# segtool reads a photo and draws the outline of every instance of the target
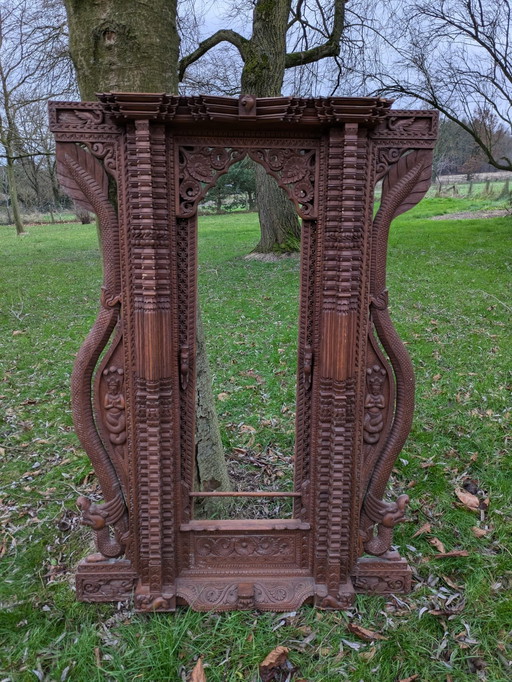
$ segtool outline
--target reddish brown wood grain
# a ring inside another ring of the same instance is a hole
[[[80,497],[84,521],[94,529],[99,552],[80,563],[77,573],[77,598],[87,601],[111,601],[133,596],[138,611],[172,611],[182,602],[199,611],[239,609],[291,610],[308,600],[323,608],[347,608],[357,592],[375,593],[404,592],[410,588],[411,569],[391,547],[393,526],[404,517],[407,495],[389,503],[383,499],[392,467],[410,429],[413,405],[413,371],[408,355],[390,320],[385,276],[387,239],[391,220],[420,201],[430,182],[432,150],[437,136],[437,115],[430,111],[392,111],[388,101],[376,98],[264,98],[182,97],[149,93],[106,93],[96,103],[51,102],[50,122],[57,141],[58,176],[71,198],[97,213],[103,235],[104,281],[99,315],[77,358],[73,382],[73,409],[76,431],[97,472],[105,502],[101,505]],[[286,192],[303,220],[301,262],[296,421],[295,479],[293,492],[194,493],[195,343],[197,280],[197,204],[229,166],[247,156],[261,164]],[[293,519],[194,520],[192,501],[199,497],[245,497],[292,497]],[[379,179],[383,180],[382,205],[373,219],[373,188]],[[117,212],[110,202],[108,175],[117,182]]]

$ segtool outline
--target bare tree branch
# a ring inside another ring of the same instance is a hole
[[[239,51],[243,59],[246,46],[249,41],[238,33],[228,29],[223,29],[218,31],[200,43],[196,50],[181,59],[179,63],[179,80],[182,81],[186,70],[188,66],[195,62],[211,49],[222,42],[228,42],[235,46]]]
[[[344,27],[345,17],[345,8],[346,0],[335,0],[334,5],[334,11],[331,30],[325,42],[310,49],[289,53],[286,55],[285,64],[286,69],[318,61],[327,57],[335,57],[339,55],[340,51],[341,36]],[[297,15],[297,22],[310,27],[308,22],[301,15]],[[325,26],[325,14],[321,3],[319,3],[318,8]]]

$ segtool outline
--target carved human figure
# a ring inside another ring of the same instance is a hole
[[[121,446],[126,442],[126,431],[125,400],[122,392],[123,384],[123,377],[124,373],[123,369],[112,366],[103,371],[103,375],[107,386],[107,391],[104,398],[105,418],[106,426],[109,432],[109,438],[114,447],[116,454],[122,455],[123,451]]]
[[[364,441],[369,444],[373,444],[377,443],[380,437],[380,433],[384,426],[384,418],[383,411],[386,406],[385,398],[383,394],[383,388],[386,377],[386,372],[380,365],[376,364],[367,369],[367,393],[365,401],[364,434]]]

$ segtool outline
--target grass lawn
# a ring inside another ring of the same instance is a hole
[[[512,583],[510,418],[511,414],[512,219],[430,221],[430,215],[481,208],[478,199],[428,199],[394,223],[390,240],[388,281],[393,319],[412,356],[417,378],[417,406],[413,430],[390,481],[394,497],[406,490],[411,498],[407,521],[396,530],[396,542],[415,570],[414,592],[397,598],[358,596],[356,609],[348,613],[319,612],[307,606],[292,614],[256,613],[199,614],[188,610],[148,616],[134,614],[125,606],[76,603],[72,589],[73,565],[90,550],[90,532],[77,523],[76,497],[96,491],[95,479],[72,431],[68,387],[73,357],[95,317],[101,273],[95,227],[70,224],[31,227],[28,237],[15,238],[13,228],[1,227],[0,310],[0,457],[2,472],[0,483],[0,680],[88,681],[186,680],[198,656],[203,656],[208,682],[257,681],[257,666],[276,645],[288,646],[299,678],[310,682],[418,680],[422,682],[487,680],[501,682],[512,677]],[[202,217],[200,263],[201,296],[209,338],[209,351],[224,441],[236,473],[238,452],[249,453],[264,485],[274,487],[277,469],[286,485],[293,439],[295,336],[298,301],[298,259],[291,258],[272,263],[243,260],[258,238],[255,214]],[[382,639],[365,643],[346,628],[350,622],[380,633]],[[482,510],[469,511],[455,494],[456,489],[480,497]],[[460,555],[436,558],[443,550]]]

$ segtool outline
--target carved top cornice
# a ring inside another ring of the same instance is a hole
[[[391,100],[367,97],[337,97],[317,98],[279,97],[257,98],[246,94],[238,98],[204,95],[184,97],[157,93],[130,93],[114,92],[98,94],[99,103],[50,102],[51,130],[57,132],[69,126],[86,128],[94,122],[95,126],[108,127],[108,132],[114,132],[116,125],[132,120],[144,119],[167,123],[190,123],[203,122],[228,123],[238,125],[253,121],[262,124],[282,124],[293,123],[308,126],[334,125],[338,123],[358,123],[364,126],[373,127],[387,114],[391,104]],[[88,119],[85,111],[90,112]]]

